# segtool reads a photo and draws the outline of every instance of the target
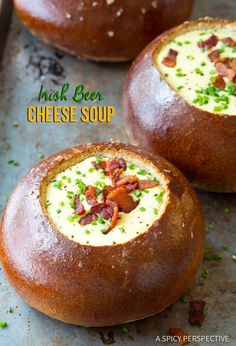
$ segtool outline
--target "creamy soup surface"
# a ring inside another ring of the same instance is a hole
[[[120,174],[120,179],[129,176],[134,176],[141,180],[149,180],[156,183],[155,187],[145,189],[141,191],[138,186],[133,191],[128,193],[134,202],[139,201],[137,205],[132,211],[127,213],[119,211],[117,222],[114,227],[108,232],[112,217],[106,219],[97,213],[92,222],[85,225],[80,224],[82,219],[91,213],[91,206],[87,201],[86,193],[88,186],[92,186],[96,188],[96,197],[99,204],[104,203],[103,189],[107,186],[112,186],[111,178],[106,173],[104,169],[95,169],[96,163],[107,162],[111,158],[94,156],[86,159],[56,175],[53,180],[48,184],[46,192],[46,207],[50,218],[56,227],[63,235],[80,244],[96,246],[113,245],[127,242],[148,230],[155,220],[159,218],[165,206],[168,194],[164,185],[162,176],[158,176],[156,171],[152,170],[148,171],[135,163],[126,161],[126,169]],[[85,209],[83,215],[78,215],[75,203],[78,199]]]
[[[236,28],[226,26],[225,28],[217,27],[211,30],[207,30],[201,29],[187,32],[177,37],[166,44],[156,56],[157,67],[170,86],[191,105],[209,112],[219,114],[236,115]],[[164,59],[170,54],[176,54],[176,65],[171,67],[165,64]]]

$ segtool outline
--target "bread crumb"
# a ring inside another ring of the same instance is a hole
[[[107,5],[110,5],[114,3],[116,1],[114,0],[106,0]]]
[[[154,0],[156,1],[152,1],[152,6],[153,8],[157,8],[158,6],[158,0]]]
[[[109,37],[114,37],[115,33],[114,35],[114,31],[108,31],[107,33]]]
[[[122,8],[120,9],[116,12],[116,16],[121,16],[124,10]]]
[[[144,15],[146,13],[146,9],[145,8],[141,8],[141,11]]]
[[[98,4],[97,0],[96,2],[95,0],[92,4],[93,7],[96,7]]]
[[[67,12],[66,14],[66,18],[69,19],[73,18],[72,17],[71,14]]]

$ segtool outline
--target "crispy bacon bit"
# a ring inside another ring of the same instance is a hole
[[[226,77],[227,77],[227,64],[222,62],[217,62],[215,66],[216,66],[216,70],[221,76]]]
[[[106,171],[109,173],[114,170],[120,168],[118,169],[123,168],[121,169],[126,170],[126,163],[124,159],[122,158],[116,158],[109,160],[106,164]]]
[[[217,50],[213,50],[212,52],[208,54],[208,57],[212,63],[213,62],[219,61],[220,57],[220,52],[217,48]]]
[[[236,78],[236,72],[232,69],[228,69],[227,72],[227,77],[230,81],[234,82]]]
[[[228,43],[230,47],[232,47],[236,46],[236,42],[230,37],[227,37],[223,39],[222,40],[223,43]]]
[[[122,178],[116,182],[116,186],[119,187],[123,186],[126,190],[127,192],[131,192],[136,190],[138,186],[138,178],[135,176],[127,176]]]
[[[124,185],[125,188],[128,193],[132,192],[136,190],[138,186],[138,183],[136,182],[137,183],[129,184]]]
[[[125,171],[127,167],[125,160],[122,158],[117,158],[117,159],[119,163],[120,168],[124,169]]]
[[[109,228],[108,227],[107,233],[109,232],[116,226],[118,219],[119,212],[118,207],[114,207],[113,210],[113,214]]]
[[[153,188],[159,185],[156,181],[152,180],[139,180],[138,185],[139,189],[142,191],[146,189]]]
[[[93,165],[96,170],[97,170],[101,169],[105,171],[106,167],[106,161],[100,161],[99,163],[95,162],[93,162]]]
[[[216,70],[221,76],[226,77],[231,81],[234,81],[236,76],[236,72],[231,68],[228,67],[228,61],[226,62],[220,62],[216,64]]]
[[[101,216],[105,219],[107,220],[111,218],[112,218],[114,212],[113,208],[108,206],[104,203],[101,203],[94,206],[91,208],[91,212],[95,213]]]
[[[115,190],[112,191],[107,197],[107,205],[114,207],[114,206],[118,206],[119,209],[125,213],[128,213],[135,209],[139,203],[139,200],[135,201],[133,199],[127,192],[125,188],[124,187],[120,187]]]
[[[90,186],[90,185],[86,187],[85,193],[86,199],[88,204],[93,206],[99,203],[97,201],[96,188],[94,186]]]
[[[202,325],[203,322],[205,317],[204,312],[206,306],[206,302],[202,300],[198,300],[200,301],[190,301],[189,321],[191,324]]]
[[[177,58],[178,52],[172,49],[169,49],[168,55],[163,59],[162,63],[168,67],[172,68],[176,66],[177,60]]]
[[[80,200],[80,198],[77,194],[74,199],[74,204],[76,208],[75,210],[75,214],[79,215],[83,215],[85,213],[85,209],[84,206]]]
[[[138,178],[135,176],[126,176],[122,178],[116,182],[116,186],[120,187],[121,186],[128,184],[138,183],[136,182],[138,182]]]
[[[99,218],[98,217],[97,215],[93,213],[90,213],[81,218],[81,220],[79,222],[81,226],[84,226],[89,224],[93,221],[95,221]]]
[[[181,345],[185,345],[189,343],[188,340],[188,334],[181,329],[177,327],[173,327],[169,328],[169,333],[175,336],[178,336],[179,338],[179,342]]]
[[[222,76],[220,75],[219,74],[216,78],[216,79],[212,84],[216,87],[221,90],[224,90],[226,85],[226,84]]]
[[[216,35],[213,35],[206,40],[202,42],[198,42],[198,47],[203,48],[206,50],[208,50],[217,45],[218,39]]]
[[[109,172],[109,177],[111,180],[114,186],[116,183],[120,178],[120,176],[124,171],[121,167],[120,169],[118,168]]]
[[[91,207],[91,212],[94,213],[98,213],[98,214],[100,213],[102,209],[106,208],[106,204],[104,203],[100,203]]]
[[[103,201],[105,202],[106,199],[109,193],[114,189],[111,185],[106,185],[108,186],[105,186],[102,192],[103,196]]]
[[[235,73],[236,71],[236,58],[233,58],[230,62],[230,64],[229,64],[231,68]]]
[[[106,208],[102,209],[100,213],[98,214],[101,216],[106,220],[108,220],[112,218],[114,213],[114,208],[107,206]]]

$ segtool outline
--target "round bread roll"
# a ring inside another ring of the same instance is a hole
[[[141,54],[130,69],[124,90],[123,105],[123,110],[128,130],[132,143],[140,145],[154,154],[160,154],[179,168],[195,186],[205,190],[217,192],[236,192],[236,49],[236,22],[207,18],[191,22],[187,22],[156,38]]]
[[[202,260],[204,247],[204,222],[201,207],[194,191],[186,179],[176,168],[160,157],[154,157],[132,146],[112,142],[106,143],[82,145],[65,150],[40,162],[21,180],[9,200],[2,218],[0,237],[0,251],[2,264],[6,275],[12,285],[19,294],[29,305],[54,318],[72,324],[86,326],[110,326],[144,318],[162,311],[179,298],[191,285]]]
[[[22,21],[30,31],[41,39],[44,43],[52,45],[70,53],[80,58],[101,61],[125,61],[133,59],[152,39],[165,30],[180,23],[188,18],[191,12],[195,0],[182,0],[180,5],[179,0],[101,0],[97,1],[87,0],[39,0],[35,1],[21,0],[14,0],[16,9]]]

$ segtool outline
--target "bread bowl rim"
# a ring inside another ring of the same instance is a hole
[[[90,144],[85,144],[84,150],[81,152],[75,147],[65,149],[66,152],[69,149],[74,150],[74,155],[67,160],[55,164],[44,174],[39,183],[39,199],[41,211],[54,231],[58,232],[69,240],[84,246],[97,246],[95,245],[87,244],[83,244],[68,237],[61,232],[60,232],[50,216],[45,205],[47,185],[51,182],[56,175],[90,157],[105,154],[108,158],[114,155],[114,148],[99,148],[100,146],[118,144],[120,142],[112,142],[92,143],[92,151],[89,147]],[[120,148],[117,156],[121,156],[126,160],[131,160],[140,165],[139,167],[151,168],[155,173],[158,180],[161,180],[161,186],[164,191],[164,200],[158,211],[155,219],[144,231],[132,238],[123,242],[109,245],[98,245],[100,247],[124,245],[130,241],[138,239],[139,237],[152,230],[153,226],[163,217],[170,202],[170,197],[171,193],[169,189],[169,180],[166,176],[165,171],[160,170],[156,164],[153,161],[151,157],[147,157],[142,149],[139,153],[132,151],[131,145],[129,148]],[[46,161],[51,159],[55,154],[58,157],[64,150],[47,157]],[[98,147],[98,151],[95,147],[94,146]],[[43,164],[44,160],[40,162]]]

